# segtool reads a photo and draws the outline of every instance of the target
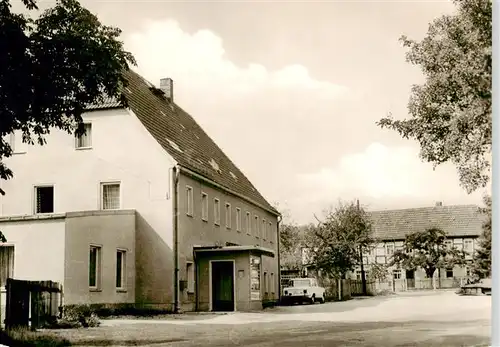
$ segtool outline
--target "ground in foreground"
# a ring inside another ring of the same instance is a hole
[[[107,320],[100,328],[60,331],[56,333],[69,339],[73,345],[88,346],[173,346],[177,347],[192,346],[244,346],[263,347],[272,346],[281,347],[306,346],[310,347],[331,346],[451,346],[489,346],[491,323],[490,319],[491,297],[463,297],[450,292],[432,292],[425,295],[404,295],[387,298],[376,298],[338,303],[280,308],[261,313],[239,313],[215,316],[211,319],[189,320],[170,319],[152,320]]]

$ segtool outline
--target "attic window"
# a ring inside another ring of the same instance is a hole
[[[219,172],[220,173],[221,171],[218,164],[217,163],[213,158],[209,161],[209,163],[215,171]]]
[[[237,176],[232,172],[229,172],[233,179],[236,180],[237,180]]]
[[[166,140],[168,141],[170,146],[176,150],[182,153],[183,152],[177,144],[169,139]]]

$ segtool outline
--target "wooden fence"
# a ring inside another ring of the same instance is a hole
[[[44,326],[54,320],[59,315],[59,307],[62,306],[62,287],[59,283],[50,281],[33,281],[15,280],[8,277],[6,285],[6,295],[5,324],[6,328],[19,327],[29,327],[36,329]]]
[[[439,289],[458,288],[467,283],[467,277],[456,277],[452,278],[447,278],[435,279],[433,285],[433,279],[397,279],[381,281],[366,280],[367,290],[367,295],[374,295],[381,292],[398,292],[416,290],[431,290],[435,288]],[[318,284],[325,288],[325,295],[328,300],[347,300],[354,296],[364,295],[361,280],[345,279],[341,280],[324,278],[318,277]],[[281,286],[282,294],[284,287],[291,285],[291,279],[299,277],[295,275],[281,275]]]

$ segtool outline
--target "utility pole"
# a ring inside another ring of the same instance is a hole
[[[367,289],[366,278],[364,269],[363,258],[363,254],[361,245],[359,246],[360,260],[361,271],[362,287],[363,295],[366,296],[367,294]],[[357,207],[358,213],[360,210],[359,199],[357,199]]]

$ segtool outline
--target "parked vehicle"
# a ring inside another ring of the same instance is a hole
[[[306,302],[311,304],[316,302],[323,303],[325,302],[325,289],[319,286],[315,278],[294,278],[289,280],[292,285],[283,289],[282,302],[284,304],[302,303]]]
[[[491,278],[486,278],[488,279],[482,279],[475,283],[466,284],[460,287],[460,288],[457,292],[457,294],[462,295],[491,295]]]

